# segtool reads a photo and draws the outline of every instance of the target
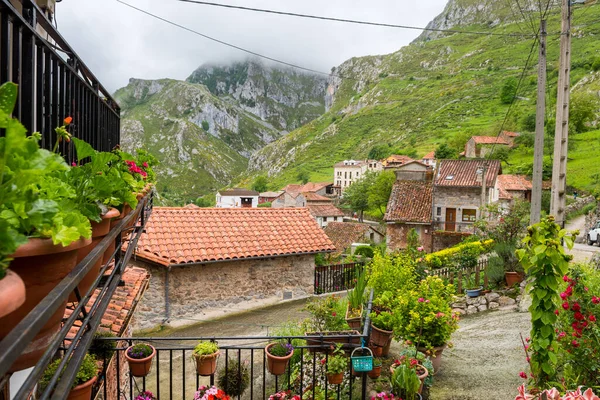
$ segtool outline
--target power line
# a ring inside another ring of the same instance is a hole
[[[489,32],[447,29],[422,27],[365,21],[341,18],[329,17],[281,11],[248,7],[210,2],[198,0],[176,0],[181,2],[232,9],[281,15],[304,18],[330,21],[382,27],[395,28],[413,30],[453,33],[494,36],[525,37],[532,37],[533,35],[529,34]]]

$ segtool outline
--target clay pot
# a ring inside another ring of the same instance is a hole
[[[420,366],[424,372],[425,373],[419,374],[417,370],[417,374],[419,378],[421,383],[419,388],[418,393],[421,395],[424,384],[424,380],[428,377],[429,373],[427,369],[423,366],[419,364],[418,366]]]
[[[436,375],[438,373],[441,366],[442,358],[442,353],[444,349],[445,349],[447,345],[445,343],[444,345],[436,347],[434,347],[433,352],[433,354],[429,357],[432,363],[434,371],[433,370],[433,375]],[[427,349],[419,347],[418,351],[425,353],[427,353]]]
[[[388,331],[380,329],[371,324],[372,331],[371,332],[370,342],[374,345],[384,348],[383,353],[385,353],[385,347],[390,345],[392,339],[393,331]]]
[[[21,306],[25,302],[26,294],[25,284],[24,284],[22,279],[15,273],[8,269],[6,276],[0,280],[0,318],[12,312]]]
[[[199,355],[193,354],[196,361],[196,366],[197,374],[201,376],[209,376],[214,374],[216,370],[217,364],[217,359],[219,356],[220,352],[216,351],[215,353],[208,355]]]
[[[327,374],[327,380],[329,384],[341,384],[343,381],[343,377],[344,375],[342,371],[341,373],[335,374]]]
[[[361,329],[362,321],[362,313],[363,309],[361,305],[360,314],[360,316],[351,318],[349,316],[350,310],[350,306],[348,305],[347,307],[345,319],[349,327],[354,330],[359,330]]]
[[[20,246],[15,253],[10,256],[13,260],[10,265],[11,270],[18,274],[24,282],[26,295],[25,302],[18,308],[0,319],[0,340],[4,338],[28,313],[46,297],[49,293],[77,264],[77,250],[91,244],[91,239],[80,239],[65,247],[53,244],[51,239],[30,238],[28,242]],[[19,357],[13,364],[10,370],[12,372],[34,366],[46,350],[49,343],[59,330],[64,313],[67,300],[66,294],[62,303],[57,309]]]
[[[125,352],[125,356],[129,365],[130,372],[132,376],[137,377],[143,377],[147,375],[150,371],[153,359],[156,353],[156,349],[152,346],[149,345],[153,351],[148,357],[140,359],[131,358],[128,354],[129,350],[134,346],[129,346]]]
[[[383,352],[383,347],[377,346],[375,346],[371,341],[368,346],[370,350],[371,349],[372,352],[374,357],[381,357]]]
[[[271,343],[265,347],[265,352],[267,359],[267,368],[270,373],[277,376],[284,374],[287,368],[289,361],[293,355],[293,351],[286,356],[282,357],[275,356],[269,353],[269,349],[275,345],[275,343]]]
[[[99,222],[91,221],[92,233],[92,243],[85,247],[79,249],[77,255],[77,263],[81,262],[98,244],[110,231],[112,219],[118,217],[120,213],[117,209],[111,208],[107,213],[102,216],[102,220]],[[106,254],[108,250],[107,249],[103,257],[99,258],[90,270],[80,282],[78,286],[79,292],[82,297],[86,294],[97,277],[101,268],[104,263],[104,259],[110,256],[111,253]],[[74,293],[70,293],[68,302],[76,302],[77,299]]]
[[[368,371],[368,376],[373,379],[377,379],[381,374],[381,372],[382,366],[380,365],[378,366],[373,366],[373,368],[369,373]]]
[[[93,378],[86,382],[82,384],[75,386],[70,392],[66,400],[91,400],[93,386],[97,379],[95,375]]]
[[[512,287],[517,284],[521,283],[523,279],[523,275],[517,272],[505,272],[505,279],[508,287]]]

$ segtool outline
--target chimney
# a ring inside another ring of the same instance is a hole
[[[483,181],[483,169],[484,168],[480,167],[476,170],[476,182],[478,183],[482,183]]]

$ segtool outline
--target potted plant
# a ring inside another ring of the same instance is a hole
[[[195,347],[192,354],[196,362],[196,366],[197,374],[201,376],[209,376],[215,373],[217,365],[217,359],[219,355],[219,348],[217,343],[212,341],[200,341]]]
[[[396,398],[393,393],[387,392],[378,392],[380,393],[376,393],[373,397],[372,395],[371,400],[395,400]]]
[[[66,400],[88,400],[91,398],[93,385],[96,381],[98,372],[95,359],[91,354],[86,354],[78,371],[74,382],[70,392]],[[40,390],[43,391],[48,385],[53,376],[55,375],[62,360],[61,359],[57,359],[47,367],[40,381]]]
[[[301,397],[298,395],[292,395],[291,389],[286,391],[281,391],[269,396],[268,400],[301,400]]]
[[[332,295],[327,297],[311,299],[307,304],[304,309],[310,313],[311,317],[306,319],[303,323],[307,343],[310,352],[320,351],[321,352],[328,352],[332,345],[339,343],[347,345],[353,344],[357,346],[360,342],[360,333],[356,330],[347,330],[348,326],[344,317],[344,313],[347,305],[344,299]]]
[[[218,373],[218,386],[222,388],[226,394],[232,397],[237,397],[242,395],[249,385],[250,377],[248,366],[246,362],[241,362],[238,360],[229,359],[227,363],[227,367],[223,366]]]
[[[138,377],[144,377],[150,372],[152,361],[156,353],[156,349],[152,346],[144,343],[138,343],[138,344],[128,347],[125,354],[129,367],[131,375]]]
[[[371,334],[370,341],[373,346],[380,347],[382,348],[382,356],[387,356],[394,331],[395,317],[392,310],[394,301],[394,296],[392,292],[384,292],[374,301],[373,310],[370,316],[371,320]]]
[[[26,294],[25,285],[22,279],[15,273],[7,269],[8,261],[3,262],[6,265],[2,265],[2,261],[0,261],[0,318],[14,311],[24,303]]]
[[[398,359],[394,360],[394,361],[390,367],[390,373],[393,375],[395,371],[399,366],[404,365],[414,370],[420,382],[417,392],[421,395],[425,380],[429,376],[429,372],[427,368],[419,363],[418,359],[403,355]]]
[[[471,298],[474,298],[479,296],[481,292],[482,288],[476,280],[475,274],[469,273],[465,276],[465,288],[467,296]]]
[[[146,391],[140,393],[136,396],[134,400],[157,400],[153,393],[150,391],[146,390]]]
[[[332,355],[327,359],[323,359],[322,363],[326,362],[326,374],[327,380],[329,384],[341,384],[343,380],[345,370],[346,370],[348,363],[345,353],[342,349],[342,345],[338,344]]]
[[[366,283],[365,272],[359,268],[355,268],[355,272],[356,280],[355,287],[347,292],[347,296],[348,304],[345,318],[347,323],[350,328],[360,330],[362,323],[363,306],[365,298]]]
[[[390,372],[392,373],[395,366],[400,364],[400,359],[416,360],[416,365],[414,361],[408,363],[417,370],[417,374],[421,380],[422,384],[418,392],[421,393],[424,386],[431,387],[433,383],[433,375],[434,371],[431,359],[427,357],[425,353],[419,351],[413,346],[409,346],[401,349],[398,355],[398,359],[394,360],[390,368]]]
[[[194,400],[230,400],[230,396],[228,395],[222,390],[214,386],[208,387],[210,386],[201,385],[195,393]]]
[[[419,393],[418,393],[421,383],[415,369],[410,367],[405,361],[395,368],[391,377],[392,392],[398,397],[404,400],[414,400],[422,398]]]
[[[0,319],[0,340],[32,310],[76,265],[77,249],[91,244],[91,227],[88,219],[78,211],[69,206],[69,200],[77,196],[76,190],[63,182],[54,178],[54,174],[70,169],[62,157],[39,147],[40,133],[26,136],[26,130],[19,121],[10,117],[17,97],[17,86],[11,83],[5,83],[0,88],[0,128],[6,132],[0,139],[0,213],[2,217],[0,224],[0,265],[5,266],[10,262],[10,269],[21,277],[24,283],[26,296],[25,303]],[[11,372],[35,365],[46,349],[46,345],[59,329],[65,306],[58,308],[11,368]],[[67,299],[65,295],[64,306]]]
[[[374,358],[373,361],[373,367],[372,371],[368,372],[368,376],[373,379],[377,379],[381,374],[382,364],[382,362],[380,358]]]
[[[269,372],[276,376],[284,374],[290,360],[294,353],[294,347],[289,343],[280,341],[268,344],[265,348],[265,352],[267,359],[267,368]]]

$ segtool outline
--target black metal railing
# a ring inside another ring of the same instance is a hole
[[[475,233],[475,226],[473,222],[461,222],[441,221],[437,221],[433,223],[434,227],[434,231],[454,232],[461,233],[466,233],[470,234]]]
[[[354,287],[357,274],[357,271],[362,271],[364,268],[364,263],[349,263],[347,264],[340,264],[320,266],[315,266],[314,277],[314,293],[319,294],[330,293],[352,289]]]
[[[367,377],[365,372],[357,375],[352,374],[350,356],[342,385],[330,385],[326,383],[325,368],[322,363],[326,364],[332,345],[342,342],[347,353],[369,341],[370,329],[370,314],[373,296],[372,291],[367,305],[363,330],[361,334],[332,336],[317,335],[307,336],[206,337],[132,337],[122,338],[100,337],[95,340],[117,342],[113,355],[105,354],[99,358],[103,361],[103,368],[100,374],[98,394],[103,400],[116,399],[133,399],[141,392],[149,390],[159,399],[192,399],[199,385],[215,385],[223,390],[218,381],[225,382],[223,386],[228,387],[227,374],[220,373],[223,368],[227,369],[230,363],[239,367],[237,375],[241,374],[242,365],[246,365],[248,372],[248,384],[243,393],[231,398],[244,399],[268,399],[270,395],[282,390],[290,390],[294,394],[301,395],[303,399],[367,399]],[[147,343],[155,347],[156,354],[152,361],[151,372],[145,377],[134,377],[130,374],[124,355],[127,347],[135,343]],[[265,349],[266,344],[275,340],[284,340],[294,345],[295,353],[284,375],[278,376],[271,375],[267,370],[267,363]],[[204,378],[197,374],[192,352],[195,345],[200,340],[214,341],[218,343],[221,354],[218,360],[216,374]],[[318,387],[323,391],[319,393],[314,387]]]
[[[42,136],[41,147],[51,150],[57,139],[54,129],[63,124],[63,120],[69,116],[74,119],[69,132],[91,144],[94,149],[101,151],[109,151],[119,144],[120,134],[120,109],[116,102],[47,19],[43,11],[31,0],[22,0],[22,14],[15,9],[9,0],[0,0],[0,84],[11,81],[19,85],[19,93],[13,116],[21,121],[29,132],[40,132]],[[72,147],[63,143],[61,153],[69,163],[75,160]]]
[[[35,399],[61,399],[66,398],[89,346],[116,289],[127,264],[133,254],[137,242],[143,231],[152,209],[152,192],[139,201],[137,208],[122,219],[70,273],[0,342],[0,388],[4,387],[5,383],[10,376],[7,371],[49,319],[64,303],[69,294],[74,292],[79,301],[69,317],[64,321],[58,334],[54,336],[44,354],[31,371],[20,388],[10,388],[17,391],[13,398],[26,399],[32,394],[48,364],[55,358],[59,347],[63,349],[61,363],[45,390]],[[86,293],[79,293],[77,287],[80,282],[114,242],[115,249],[108,262],[104,264],[94,282]],[[74,337],[68,337],[69,331],[75,326],[79,327]],[[124,242],[128,244],[126,251],[122,251]],[[90,303],[93,294],[95,299]]]

